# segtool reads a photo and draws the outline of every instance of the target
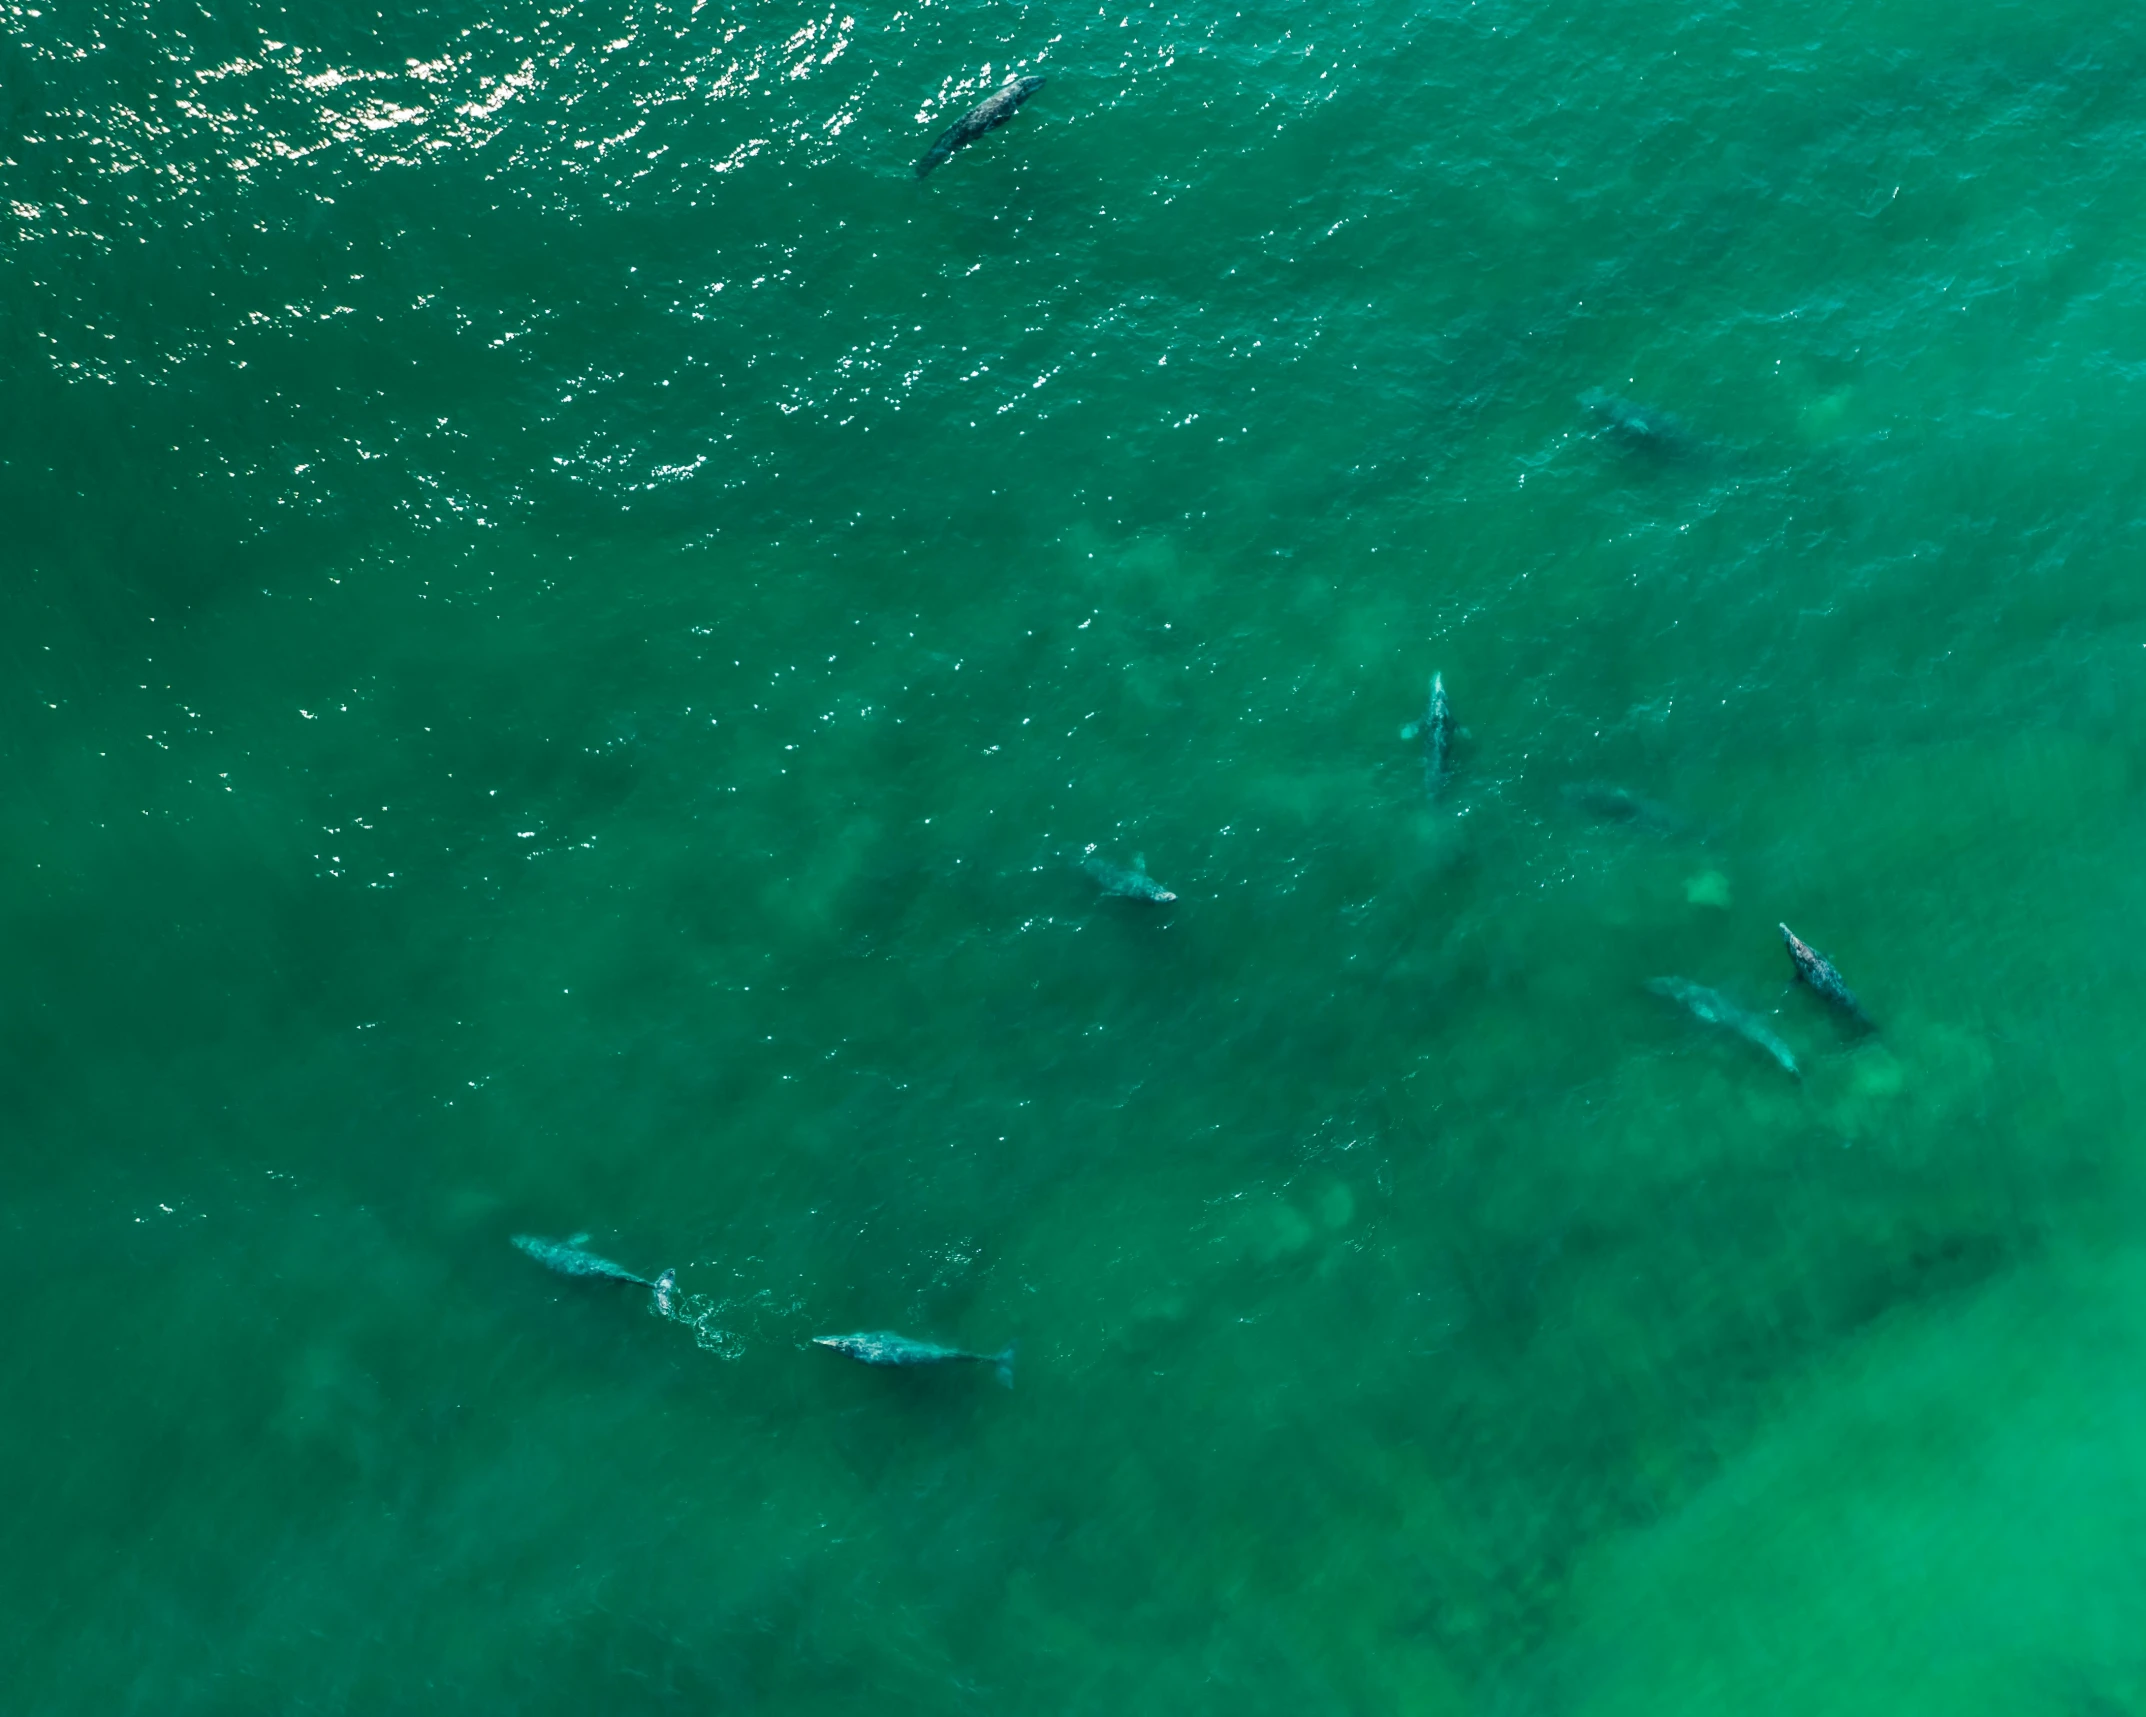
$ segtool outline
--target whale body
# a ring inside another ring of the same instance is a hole
[[[1003,1386],[1012,1387],[1015,1345],[1010,1343],[997,1354],[984,1354],[947,1347],[884,1330],[814,1338],[814,1344],[829,1348],[863,1364],[885,1367],[913,1366],[968,1362],[991,1365]]]
[[[1434,799],[1439,796],[1451,772],[1451,751],[1456,729],[1453,715],[1440,673],[1434,673],[1430,681],[1425,717],[1419,722],[1410,723],[1401,730],[1403,739],[1421,739],[1423,744],[1426,791]]]
[[[1874,1029],[1873,1023],[1831,962],[1798,937],[1784,923],[1779,926],[1798,978],[1853,1023],[1867,1030]]]
[[[959,118],[938,137],[916,167],[916,176],[921,179],[945,162],[954,152],[1007,122],[1019,108],[1046,80],[1041,76],[1027,76],[1012,80],[991,96]]]
[[[1674,1002],[1702,1021],[1736,1033],[1770,1055],[1792,1077],[1800,1078],[1801,1072],[1790,1047],[1761,1020],[1719,992],[1682,978],[1668,977],[1651,980],[1647,987],[1654,993]]]
[[[1680,453],[1692,447],[1692,436],[1677,418],[1598,388],[1580,395],[1579,404],[1606,432],[1628,446],[1664,454]]]
[[[1112,864],[1091,852],[1082,860],[1081,867],[1106,894],[1164,904],[1174,902],[1178,897],[1147,874],[1144,856],[1136,855],[1131,869]]]
[[[652,1289],[656,1311],[665,1316],[673,1315],[676,1303],[676,1271],[668,1269],[652,1281],[615,1262],[585,1250],[589,1235],[582,1232],[563,1241],[528,1235],[511,1236],[512,1244],[549,1270],[565,1275],[603,1279]]]

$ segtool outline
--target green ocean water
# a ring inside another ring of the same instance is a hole
[[[2145,954],[2146,14],[2109,4],[1559,4],[802,7],[760,3],[5,0],[0,24],[0,1711],[31,1713],[1370,1713],[1569,1717],[2146,1712]],[[810,1338],[880,1327],[1020,1358],[1010,1393],[977,1370],[867,1370]],[[540,1271],[508,1239],[579,1232],[638,1271],[677,1267],[682,1304]],[[1792,1045],[1802,1080],[1647,991],[1671,974],[1722,989]],[[1050,79],[1013,122],[917,180],[930,137],[1012,73]],[[1858,1037],[1789,979],[1781,920],[1834,959],[1880,1026]],[[1465,730],[1435,801],[1406,724],[1438,671]],[[1077,864],[1089,847],[1174,889],[1169,907],[1103,897]],[[1617,435],[1578,403],[1599,388],[1675,419],[1661,442]]]

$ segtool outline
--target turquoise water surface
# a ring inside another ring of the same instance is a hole
[[[2146,1712],[2146,498],[2146,12],[2107,4],[1570,3],[800,6],[740,0],[9,0],[0,7],[0,1162],[0,1710],[37,1714],[826,1712],[1634,1717]],[[880,1329],[1019,1360],[1011,1392],[978,1367],[867,1369],[811,1340]],[[1013,121],[918,179],[930,139],[1011,75],[1049,79]],[[545,1272],[509,1238],[577,1233],[679,1297]],[[1663,976],[1714,987],[1785,1042],[1803,1077],[1648,989]],[[1879,1026],[1863,1035],[1791,980],[1783,920],[1837,963]],[[1437,796],[1409,740],[1437,671],[1462,729]],[[1101,894],[1088,851],[1174,890],[1168,905]]]

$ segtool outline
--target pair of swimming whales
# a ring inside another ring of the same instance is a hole
[[[1717,991],[1682,978],[1666,977],[1652,980],[1647,988],[1684,1008],[1696,1018],[1739,1035],[1769,1054],[1794,1078],[1802,1074],[1791,1048],[1759,1018]],[[1422,739],[1427,793],[1435,800],[1442,793],[1452,769],[1453,742],[1458,731],[1441,673],[1432,675],[1425,717],[1402,728],[1403,739]],[[1784,923],[1779,925],[1797,977],[1859,1031],[1876,1029],[1831,962],[1794,934]],[[1607,813],[1621,820],[1635,820],[1646,808],[1645,803],[1617,790],[1595,787],[1580,790],[1583,802],[1606,802]]]
[[[886,1331],[816,1337],[813,1342],[870,1366],[897,1367],[968,1362],[990,1365],[1001,1383],[1012,1387],[1015,1350],[1013,1343],[993,1355],[951,1348]],[[652,1280],[585,1249],[590,1236],[584,1232],[559,1241],[530,1235],[513,1235],[511,1243],[545,1267],[563,1275],[611,1281],[651,1289],[656,1312],[668,1318],[677,1314],[676,1270],[667,1269]]]
[[[1801,1078],[1801,1069],[1790,1047],[1759,1017],[1742,1008],[1720,992],[1678,977],[1652,979],[1647,988],[1680,1006],[1704,1023],[1717,1025],[1747,1040],[1770,1055],[1792,1077]],[[1793,933],[1784,923],[1779,926],[1792,962],[1795,975],[1857,1031],[1875,1031],[1875,1027],[1832,963]]]
[[[1686,452],[1696,446],[1693,437],[1676,418],[1596,388],[1580,395],[1579,403],[1607,434],[1629,446],[1666,456]],[[915,166],[918,179],[926,177],[960,149],[1010,121],[1024,102],[1047,82],[1040,74],[1014,78],[947,127]]]
[[[1683,424],[1670,415],[1594,388],[1580,395],[1579,403],[1608,435],[1630,446],[1663,455],[1691,451],[1695,440]],[[917,178],[926,177],[960,149],[1010,121],[1024,102],[1047,82],[1040,74],[1014,78],[945,128],[915,167]]]

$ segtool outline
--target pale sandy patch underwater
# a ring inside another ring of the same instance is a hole
[[[1903,1317],[1795,1383],[1769,1430],[1672,1517],[1588,1559],[1573,1583],[1574,1627],[1554,1655],[1556,1670],[1520,1705],[1590,1713],[2123,1711],[2146,1696],[2146,1652],[2137,1627],[2146,1575],[2146,1259],[2132,1251],[2022,1273],[1950,1317]]]

